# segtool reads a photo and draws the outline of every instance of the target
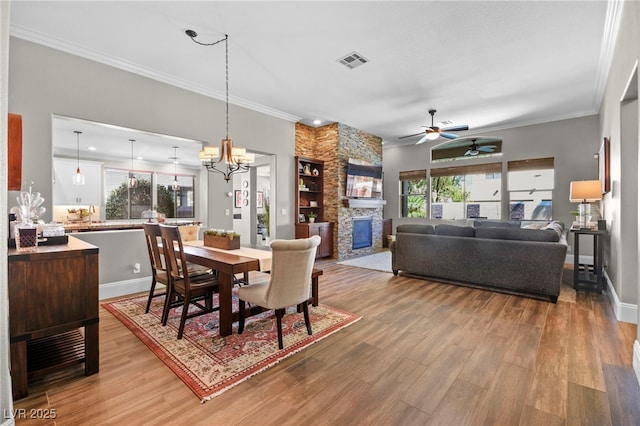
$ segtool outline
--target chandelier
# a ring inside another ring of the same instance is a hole
[[[186,30],[185,32],[196,44],[207,46],[212,46],[220,43],[224,41],[225,45],[225,81],[226,85],[225,90],[226,116],[226,136],[221,141],[220,148],[209,145],[203,147],[199,154],[199,158],[208,171],[222,174],[227,183],[231,178],[232,174],[247,172],[250,166],[255,160],[255,156],[251,153],[247,153],[245,148],[237,147],[233,147],[233,142],[229,137],[229,71],[228,48],[228,35],[218,41],[211,43],[202,43],[196,40],[197,34],[194,30]]]
[[[75,173],[73,176],[73,181],[72,181],[74,185],[84,185],[85,181],[85,178],[80,169],[80,157],[79,140],[80,136],[78,135],[82,134],[82,132],[77,130],[73,132],[76,134],[77,138],[77,168]]]

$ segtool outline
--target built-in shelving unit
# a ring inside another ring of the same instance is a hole
[[[296,156],[297,179],[295,185],[295,206],[296,218],[295,234],[296,238],[307,238],[313,235],[319,235],[323,240],[317,251],[316,258],[333,256],[333,222],[325,222],[324,197],[324,161]]]

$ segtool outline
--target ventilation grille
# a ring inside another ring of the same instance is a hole
[[[365,58],[360,54],[356,52],[353,52],[339,59],[338,58],[338,62],[342,64],[351,69],[353,69],[370,61]]]

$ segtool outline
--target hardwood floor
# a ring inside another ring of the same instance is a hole
[[[320,302],[361,315],[364,319],[300,352],[204,404],[150,351],[112,315],[100,308],[100,373],[85,378],[80,367],[30,385],[30,397],[14,402],[17,409],[55,409],[56,420],[16,419],[16,423],[73,425],[92,424],[240,424],[435,425],[439,424],[468,425],[640,425],[640,389],[632,368],[632,351],[637,326],[616,321],[607,296],[578,292],[576,304],[561,302],[555,305],[543,301],[427,281],[325,262],[320,283]]]

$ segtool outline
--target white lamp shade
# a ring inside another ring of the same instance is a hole
[[[589,180],[587,181],[573,181],[570,185],[570,202],[594,202],[602,199],[602,186],[600,180]]]

